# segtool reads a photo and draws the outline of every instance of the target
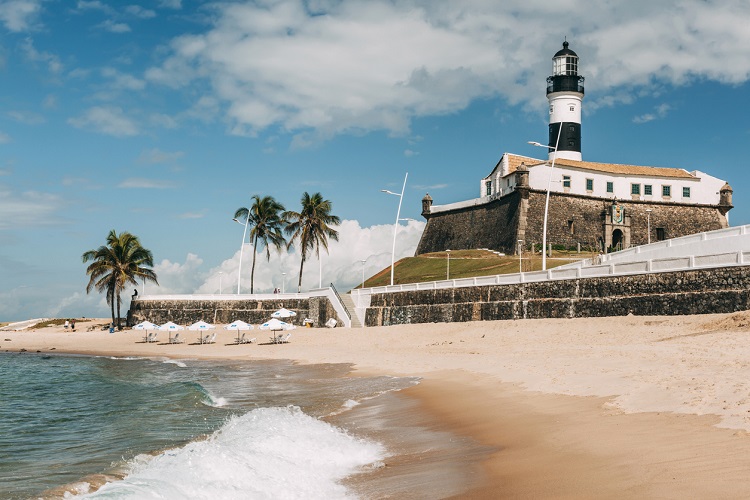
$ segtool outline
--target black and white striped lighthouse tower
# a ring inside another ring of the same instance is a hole
[[[549,160],[554,157],[582,161],[581,150],[581,107],[584,94],[584,77],[578,75],[578,56],[573,50],[569,49],[569,43],[564,41],[563,48],[553,56],[553,74],[547,78],[547,95],[550,108],[549,131]]]

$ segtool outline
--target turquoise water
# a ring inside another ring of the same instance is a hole
[[[376,466],[386,453],[382,445],[352,436],[318,418],[347,410],[361,401],[415,384],[415,379],[386,377],[366,378],[342,377],[349,370],[345,364],[304,367],[285,362],[222,362],[35,355],[14,353],[0,355],[0,498],[59,497],[69,495],[111,498],[350,498],[354,494],[339,484],[341,479],[363,468]]]

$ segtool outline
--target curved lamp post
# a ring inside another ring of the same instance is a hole
[[[240,295],[241,272],[243,252],[248,225],[249,219],[249,213],[248,213],[245,221],[242,241],[240,249],[240,259],[238,271],[238,279],[237,294]],[[236,218],[231,219],[239,224],[243,224]]]
[[[555,147],[553,147],[532,141],[528,141],[529,144],[540,147],[546,148],[554,151],[551,164],[546,193],[546,197],[543,223],[542,264],[543,271],[547,269],[546,263],[547,243],[547,231],[548,215],[552,174],[557,154],[562,127],[560,123]]]
[[[408,171],[405,176],[404,182],[401,193],[397,193],[384,189],[380,191],[382,192],[397,196],[399,196],[399,201],[396,218],[394,229],[393,243],[392,250],[391,270],[390,285],[392,286],[394,283],[394,276],[395,252],[396,236],[400,218],[400,210],[403,198],[404,191],[408,176]]]

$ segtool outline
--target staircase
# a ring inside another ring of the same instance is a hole
[[[358,317],[356,313],[356,308],[353,299],[351,295],[347,293],[342,295],[341,298],[342,303],[349,313],[351,320],[351,328],[362,328],[363,326]]]

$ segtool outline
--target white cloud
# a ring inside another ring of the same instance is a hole
[[[82,116],[68,119],[68,123],[76,127],[118,137],[133,136],[139,133],[138,129],[135,123],[126,116],[121,108],[117,107],[97,107],[89,108]]]
[[[171,189],[175,187],[172,182],[160,180],[141,178],[130,178],[122,181],[118,186],[119,188],[132,189]]]
[[[10,32],[18,32],[27,30],[34,21],[41,10],[41,0],[6,0],[0,3],[0,20]]]
[[[101,75],[110,80],[106,85],[108,89],[133,91],[134,90],[142,90],[145,86],[145,81],[128,74],[123,73],[111,67],[106,67],[101,70]]]
[[[161,151],[158,147],[153,149],[145,150],[141,153],[137,160],[139,163],[152,164],[156,164],[173,163],[184,156],[184,152],[180,151],[170,152]]]
[[[159,6],[165,8],[175,9],[177,10],[182,8],[182,0],[160,0],[159,2]]]
[[[199,270],[203,262],[201,258],[194,254],[188,253],[184,263],[174,263],[166,259],[156,264],[153,269],[157,276],[159,283],[158,287],[152,284],[146,283],[146,293],[171,294],[178,294],[191,293],[198,287],[205,277],[205,272]]]
[[[44,51],[41,52],[36,50],[31,39],[27,38],[21,43],[21,48],[27,59],[32,62],[40,62],[46,64],[50,73],[55,74],[55,75],[60,73],[63,67],[57,55]]]
[[[657,106],[653,113],[647,113],[633,118],[633,122],[639,124],[646,123],[658,119],[664,118],[668,113],[670,109],[670,105],[665,103]]]
[[[433,184],[431,185],[417,185],[413,186],[414,189],[419,190],[433,190],[444,189],[450,186],[447,184]]]
[[[1,131],[0,132],[0,144],[3,144],[11,142],[11,139],[9,135]]]
[[[404,156],[409,157],[411,157],[419,155],[419,152],[410,149],[406,149],[404,152]]]
[[[58,215],[65,204],[62,198],[53,194],[36,191],[17,192],[5,186],[0,186],[0,230],[15,228],[27,228],[33,226],[50,226],[64,223]]]
[[[148,9],[145,9],[138,5],[130,5],[125,8],[125,12],[136,17],[144,19],[149,19],[155,17],[156,13],[152,10]]]
[[[344,220],[339,227],[339,241],[329,241],[330,254],[322,253],[322,283],[324,287],[333,282],[339,291],[345,292],[361,283],[363,265],[360,260],[366,260],[364,267],[366,278],[390,266],[393,240],[393,225],[380,225],[362,228],[357,221]],[[284,291],[296,291],[299,273],[300,257],[295,249],[278,254],[272,249],[270,261],[266,261],[264,250],[257,254],[254,287],[255,292],[271,292],[275,287],[282,288],[282,273],[286,272]],[[234,255],[206,274],[205,279],[198,287],[184,293],[218,293],[220,284],[224,293],[236,293],[240,249]],[[400,259],[414,254],[425,224],[417,220],[400,226],[397,236],[395,259]],[[313,255],[306,260],[303,272],[303,291],[319,286],[319,260]],[[242,272],[242,293],[249,293],[252,258],[251,246],[246,245],[243,257]]]
[[[99,27],[100,27],[107,31],[114,33],[127,33],[131,31],[131,29],[129,25],[125,23],[117,22],[108,19],[101,23],[100,23]]]
[[[29,125],[36,125],[40,124],[45,123],[46,119],[42,115],[32,112],[28,111],[10,110],[7,114],[10,118],[20,123],[23,123]]]
[[[544,82],[551,69],[549,60],[566,32],[581,58],[581,71],[587,78],[587,91],[606,104],[608,95],[638,95],[638,88],[658,82],[679,86],[699,77],[738,84],[750,78],[750,60],[743,52],[750,43],[750,32],[744,27],[750,15],[750,4],[742,0],[728,0],[720,3],[695,0],[656,2],[637,1],[626,8],[610,3],[591,4],[582,0],[568,0],[554,6],[540,0],[511,1],[477,0],[462,2],[411,0],[349,0],[345,2],[317,2],[315,6],[301,0],[281,0],[270,2],[217,4],[214,24],[206,33],[177,37],[171,42],[171,53],[162,63],[146,72],[150,80],[177,88],[198,80],[209,83],[229,123],[229,132],[246,136],[276,125],[299,135],[294,144],[303,146],[339,133],[384,129],[398,134],[407,133],[414,117],[452,113],[478,98],[499,95],[510,103],[529,103],[529,109],[544,109]]]

